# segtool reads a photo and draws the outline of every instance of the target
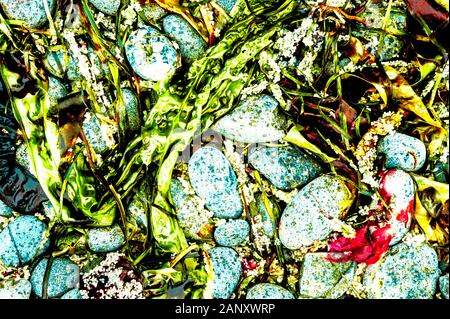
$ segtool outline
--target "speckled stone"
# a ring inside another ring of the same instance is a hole
[[[169,39],[161,34],[159,31],[151,27],[147,26],[136,30],[131,33],[125,44],[126,55],[129,62],[134,71],[142,78],[145,80],[156,81],[167,81],[173,76],[177,68],[178,62],[178,54],[176,50]]]
[[[258,143],[275,141],[281,139],[286,135],[285,131],[287,127],[288,123],[284,116],[278,112],[278,102],[272,96],[264,95],[252,96],[245,99],[230,113],[219,119],[213,127],[213,129],[230,139],[244,143]]]
[[[116,15],[117,12],[122,1],[118,0],[89,0],[90,3],[97,9],[101,12],[108,15]]]
[[[70,290],[79,286],[80,278],[80,274],[79,267],[67,258],[58,257],[53,260],[50,271],[47,290],[49,299],[61,296]],[[31,279],[32,289],[34,294],[41,298],[43,294],[43,282],[46,269],[48,262],[48,258],[43,258],[32,271]]]
[[[368,299],[431,299],[435,294],[440,273],[438,265],[438,257],[435,251],[426,243],[422,243],[416,247],[403,243],[393,246],[383,258],[375,264],[368,266],[364,275],[363,285],[367,293]]]
[[[0,282],[0,299],[30,299],[31,291],[31,284],[28,280],[24,279],[19,279],[17,280],[8,280]]]
[[[127,130],[134,131],[139,130],[141,126],[140,117],[139,101],[136,95],[132,90],[128,88],[124,88],[122,91],[124,102],[125,105],[120,108],[119,113],[121,123],[123,127]]]
[[[16,148],[16,162],[18,163],[29,171],[31,175],[36,176],[34,168],[32,164],[31,165],[32,162],[25,143],[20,143]]]
[[[60,299],[83,299],[83,298],[79,290],[77,289],[73,289],[69,291],[62,296],[61,297]]]
[[[214,234],[214,238],[217,243],[222,246],[231,247],[242,245],[248,237],[250,231],[250,227],[247,221],[240,219],[230,220],[225,223],[220,225],[215,229]]]
[[[11,217],[13,214],[13,210],[2,201],[0,199],[0,216],[5,217]]]
[[[106,142],[103,137],[101,125],[99,120],[96,115],[92,115],[84,119],[82,126],[89,144],[94,150],[96,153],[101,154],[108,150],[108,146]]]
[[[168,13],[162,8],[155,3],[147,3],[140,7],[142,7],[142,12],[144,19],[147,23],[152,24],[154,24]]]
[[[261,194],[257,194],[255,198],[256,200],[256,205],[257,209],[261,216],[263,225],[263,230],[266,235],[270,238],[273,238],[276,226],[274,222],[272,221],[264,203],[263,196],[262,198]],[[275,208],[273,204],[269,199],[269,203],[271,210],[275,209]]]
[[[215,148],[211,147],[203,147],[194,153],[189,162],[189,176],[191,184],[198,196],[204,200],[207,208],[213,212],[215,217],[220,218],[236,218],[240,216],[243,208],[240,195],[237,186],[237,182],[236,175],[228,161],[222,153]]]
[[[50,241],[49,237],[45,242],[42,249],[38,252],[39,247],[47,230],[46,224],[35,217],[35,216],[26,215],[18,217],[8,224],[8,228],[19,256],[21,264],[25,264],[32,260],[35,255],[38,256],[43,253],[50,246]]]
[[[56,78],[52,76],[48,76],[49,83],[48,92],[50,99],[53,104],[57,104],[58,100],[68,95],[68,91],[64,84]]]
[[[449,278],[450,276],[447,272],[447,274],[440,277],[439,280],[439,287],[442,294],[444,298],[449,299]]]
[[[146,213],[146,209],[145,207],[147,198],[146,198],[144,190],[140,189],[133,198],[130,204],[127,208],[127,217],[128,221],[145,230],[146,230],[148,226],[148,222]]]
[[[42,27],[49,22],[46,14],[44,4],[42,0],[0,0],[0,4],[9,19],[21,20],[25,21],[30,28],[34,28],[38,29]],[[47,0],[48,7],[50,12],[53,13],[55,8],[56,2],[55,0]]]
[[[355,268],[356,264],[352,262],[339,263],[331,262],[326,259],[325,254],[319,253],[310,253],[305,255],[303,263],[301,267],[299,284],[300,286],[300,296],[304,298],[324,298],[333,299],[340,298],[348,289],[355,273]]]
[[[87,234],[87,241],[89,248],[93,251],[98,253],[102,252],[109,252],[118,250],[125,242],[125,237],[122,230],[118,224],[111,227],[97,228],[90,229]]]
[[[283,190],[290,190],[294,188],[305,184],[319,175],[322,170],[320,166],[317,162],[301,151],[291,146],[275,147],[260,146],[249,152],[249,162],[271,182],[276,187]]]
[[[242,271],[242,266],[238,254],[232,248],[224,247],[216,247],[209,250],[208,252],[213,268],[213,291],[212,296],[216,299],[228,299],[231,295],[239,282]]]
[[[238,0],[216,0],[217,4],[218,4],[228,13],[230,13],[237,1]]]
[[[204,52],[208,49],[208,45],[197,32],[185,19],[178,15],[170,14],[163,18],[162,22],[164,32],[176,41],[179,45],[182,57],[189,63],[197,59],[202,56]]]
[[[423,142],[416,138],[400,133],[392,133],[383,138],[378,145],[377,152],[385,155],[385,167],[388,169],[401,169],[405,171],[416,171],[422,168],[426,160],[426,148]]]
[[[19,266],[20,262],[19,256],[17,250],[15,246],[8,227],[7,227],[0,232],[0,259],[6,267],[11,267],[9,266],[15,267]]]
[[[78,62],[75,58],[70,52],[71,51],[66,52],[65,50],[58,50],[56,51],[48,51],[45,58],[44,63],[47,70],[53,75],[59,78],[63,78],[65,74],[69,80],[81,80],[81,75],[78,66]]]
[[[300,190],[286,207],[280,219],[279,230],[279,236],[282,243],[286,248],[293,250],[310,245],[315,241],[320,241],[325,239],[333,230],[328,219],[321,213],[323,212],[334,218],[340,218],[341,216],[350,205],[351,193],[343,181],[337,177],[328,175],[322,175],[309,183]]]
[[[246,297],[246,299],[295,299],[294,295],[286,289],[277,285],[269,283],[261,283],[257,284],[248,290]]]

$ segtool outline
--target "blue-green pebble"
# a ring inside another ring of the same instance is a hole
[[[217,3],[228,13],[230,13],[237,1],[238,0],[216,0]]]
[[[122,230],[118,224],[111,227],[97,228],[90,229],[87,234],[87,242],[89,247],[92,251],[100,253],[115,251],[119,249],[125,242],[125,237]]]
[[[218,299],[228,299],[235,289],[240,279],[242,271],[242,266],[238,254],[232,248],[224,247],[216,247],[209,250],[208,252],[213,268],[213,290],[212,297]]]
[[[49,75],[48,80],[48,85],[49,83],[48,92],[49,96],[52,103],[53,104],[57,104],[58,100],[68,95],[68,91],[66,87],[61,81],[54,77]]]
[[[32,289],[31,284],[28,280],[24,279],[19,279],[17,280],[11,279],[4,281],[0,282],[0,299],[29,299],[31,294]]]
[[[61,50],[55,51],[48,51],[45,58],[44,63],[48,71],[53,75],[58,78],[62,78],[66,75],[69,80],[81,80],[81,75],[78,66],[78,62],[74,56],[69,51]]]
[[[276,187],[283,190],[290,190],[294,188],[305,184],[319,175],[322,170],[319,164],[305,153],[291,146],[281,147],[272,147],[260,146],[249,152],[249,162],[259,171]]]
[[[236,218],[240,216],[243,208],[239,192],[237,188],[237,181],[236,176],[230,164],[223,154],[215,148],[211,147],[203,147],[194,153],[189,162],[189,176],[191,184],[195,191],[205,202],[207,208],[213,212],[215,217],[220,218]]]
[[[269,283],[261,283],[256,285],[249,289],[246,295],[246,299],[295,299],[294,295],[286,289],[277,285]]]
[[[13,214],[13,210],[2,201],[0,199],[0,216],[5,217],[11,217]]]
[[[230,220],[225,223],[220,225],[215,229],[214,234],[214,238],[217,243],[222,246],[231,247],[242,245],[246,240],[248,236],[250,231],[250,227],[247,221],[240,219]]]
[[[107,144],[103,137],[101,125],[99,120],[96,115],[92,115],[84,119],[82,126],[89,144],[94,150],[96,153],[101,154],[105,152],[108,148]]]
[[[22,20],[26,22],[29,27],[34,28],[40,28],[44,26],[48,21],[47,15],[45,9],[44,2],[41,0],[0,0],[0,4],[8,18],[16,20]],[[53,13],[55,8],[56,2],[55,0],[47,0],[47,2],[50,13]]]
[[[117,12],[122,1],[118,0],[89,0],[90,3],[97,9],[101,12],[108,15],[116,15]]]
[[[440,277],[439,282],[440,291],[445,299],[449,299],[449,279],[450,275],[448,273]]]
[[[122,125],[126,130],[135,131],[140,129],[140,114],[139,103],[138,99],[136,95],[132,90],[128,88],[124,88],[122,91],[125,106],[120,109],[120,118]]]
[[[19,256],[17,250],[15,246],[8,227],[7,227],[0,232],[0,259],[3,264],[8,267],[15,267],[19,266],[20,262]]]
[[[79,267],[67,258],[58,257],[53,260],[49,275],[47,291],[49,299],[61,296],[70,290],[79,286],[80,278],[80,274]],[[42,299],[43,293],[43,282],[46,269],[48,262],[48,258],[43,258],[32,271],[31,281],[33,293]]]
[[[62,296],[61,297],[60,299],[83,299],[83,298],[79,290],[80,289],[73,289],[69,291]]]

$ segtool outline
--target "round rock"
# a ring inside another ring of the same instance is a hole
[[[228,13],[230,13],[237,1],[238,0],[217,0],[216,2]]]
[[[419,139],[400,133],[392,133],[383,138],[380,142],[377,149],[378,153],[385,155],[385,167],[388,169],[401,169],[405,171],[416,171],[422,168],[426,160],[426,148],[424,143]]]
[[[269,283],[262,283],[254,286],[247,291],[246,299],[295,299],[294,295],[286,289],[277,285]]]
[[[0,299],[30,299],[31,292],[32,286],[31,288],[31,284],[28,280],[22,279],[17,280],[8,280],[0,282]]]
[[[0,259],[3,264],[8,267],[15,267],[19,266],[20,262],[19,255],[17,250],[15,246],[8,227],[7,227],[0,232]]]
[[[132,32],[127,40],[125,45],[126,55],[129,62],[134,71],[142,78],[145,80],[156,81],[165,81],[170,79],[174,74],[177,68],[178,62],[178,54],[176,50],[169,39],[161,34],[159,31],[151,27],[147,26],[138,29]]]
[[[352,194],[342,180],[338,177],[327,175],[322,175],[309,183],[295,195],[284,211],[280,219],[279,230],[279,236],[282,243],[286,248],[293,250],[313,244],[316,241],[324,240],[334,230],[331,226],[330,221],[325,215],[338,219],[342,217],[351,204]]]
[[[71,52],[63,50],[56,51],[48,51],[45,58],[44,63],[47,70],[53,75],[58,78],[62,78],[66,75],[69,80],[81,80],[81,75],[78,66],[78,62]]]
[[[441,276],[439,280],[439,287],[442,294],[444,298],[449,299],[449,279],[450,275],[448,274]]]
[[[181,56],[189,63],[201,57],[208,47],[207,43],[203,39],[197,32],[185,19],[178,15],[173,14],[169,14],[162,20],[164,32],[176,41],[180,48]]]
[[[203,147],[194,153],[189,162],[189,175],[191,184],[198,196],[204,200],[207,208],[213,212],[215,217],[220,218],[236,218],[240,216],[243,208],[239,192],[237,188],[237,181],[236,176],[230,164],[223,154],[215,148],[211,147]]]
[[[242,245],[246,240],[248,236],[250,231],[250,227],[247,221],[240,219],[230,220],[225,223],[220,225],[215,229],[214,234],[214,238],[217,243],[222,246],[231,247]]]
[[[45,9],[44,2],[41,0],[0,0],[0,4],[8,18],[16,20],[21,20],[25,21],[30,28],[35,28],[37,29],[43,27],[48,21]],[[46,0],[47,2],[50,13],[54,12],[56,1],[54,0]]]
[[[124,88],[122,91],[124,102],[124,107],[122,104],[119,110],[119,114],[122,127],[126,130],[135,131],[140,129],[140,114],[139,103],[138,99],[136,95],[132,90],[128,88]]]
[[[50,99],[53,104],[57,104],[58,100],[68,95],[68,91],[64,84],[56,78],[52,76],[48,76],[48,83],[49,87],[48,88],[48,92]]]
[[[100,253],[116,251],[125,243],[125,237],[119,225],[117,224],[111,227],[97,228],[90,229],[87,234],[87,242],[90,249],[94,252]]]
[[[375,264],[368,266],[364,275],[363,285],[367,293],[368,299],[431,299],[435,294],[440,273],[437,254],[428,244],[424,243],[417,246],[408,245],[404,243],[399,243],[391,248],[387,254],[379,261]]]
[[[61,296],[70,290],[78,287],[80,281],[79,268],[75,263],[66,258],[59,257],[54,259],[51,265],[48,282],[47,293],[49,298],[53,298]],[[43,285],[46,268],[48,263],[48,259],[44,258],[37,264],[32,273],[31,279],[32,289],[34,294],[41,298],[43,295]]]
[[[276,141],[282,138],[286,135],[285,131],[287,127],[288,123],[284,116],[278,112],[278,102],[272,96],[266,95],[250,96],[244,100],[230,113],[219,119],[212,128],[229,139],[244,143],[259,143]]]
[[[213,290],[212,297],[218,299],[228,299],[231,295],[239,282],[242,271],[241,263],[238,254],[232,248],[222,247],[211,248],[208,252],[213,268]]]
[[[61,297],[60,299],[83,299],[83,298],[79,290],[77,289],[73,289],[69,291],[62,296]]]
[[[89,0],[90,3],[97,9],[101,12],[108,15],[116,15],[117,12],[120,6],[121,2],[120,0]]]
[[[3,217],[11,217],[13,214],[13,210],[2,201],[0,199],[0,216]]]
[[[305,184],[319,175],[322,170],[320,166],[317,162],[301,151],[291,146],[281,147],[272,147],[260,146],[249,153],[249,162],[259,171],[276,187],[283,190],[290,190],[294,188]]]

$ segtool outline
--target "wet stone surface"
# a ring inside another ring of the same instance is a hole
[[[32,290],[31,284],[28,280],[22,279],[17,280],[12,280],[0,281],[0,299],[29,299],[31,294],[31,288]]]
[[[300,285],[300,296],[303,298],[330,298],[334,299],[339,298],[347,291],[355,273],[355,263],[351,262],[347,262],[341,263],[328,261],[325,254],[317,253],[311,253],[305,255],[300,274],[299,287]]]
[[[254,286],[249,289],[246,296],[246,299],[295,299],[294,295],[286,289],[277,285],[268,283],[262,283]]]
[[[89,1],[94,7],[100,11],[105,14],[111,15],[115,15],[117,12],[121,2],[120,0],[89,0]]]
[[[236,175],[232,169],[231,165],[222,153],[213,147],[203,147],[194,153],[189,162],[189,176],[191,184],[198,196],[204,200],[207,208],[213,212],[215,217],[220,218],[236,218],[240,216],[243,208],[239,192],[237,188],[237,182]]]
[[[272,96],[266,95],[250,96],[244,100],[230,113],[219,119],[213,127],[213,129],[230,139],[244,143],[258,143],[275,141],[281,139],[286,135],[285,131],[287,127],[287,121],[283,115],[278,112],[278,103]]]
[[[450,275],[448,274],[441,276],[439,280],[439,287],[442,294],[444,298],[449,299],[449,279]]]
[[[47,291],[49,298],[59,297],[66,293],[72,289],[78,287],[80,279],[79,276],[79,267],[67,258],[58,257],[58,258],[53,259],[50,270]],[[43,284],[46,268],[48,263],[48,259],[44,257],[36,266],[33,270],[31,278],[32,289],[34,294],[41,298],[43,295]]]
[[[222,246],[231,247],[238,246],[244,243],[248,237],[250,231],[250,227],[247,221],[240,219],[235,220],[230,220],[225,223],[218,226],[217,227],[214,232],[214,238],[217,243]]]
[[[369,299],[431,299],[436,292],[440,271],[438,267],[438,257],[436,253],[428,244],[422,243],[416,247],[403,243],[399,243],[391,248],[385,257],[375,264],[368,267],[365,272],[363,284]]]
[[[253,150],[249,155],[249,162],[276,187],[283,190],[290,190],[294,188],[305,184],[320,174],[322,170],[318,163],[301,151],[291,146],[281,147],[270,147],[260,146]]]
[[[42,0],[0,0],[0,4],[8,18],[17,20],[21,20],[25,21],[27,25],[31,28],[36,28],[38,29],[44,26],[48,23],[47,15],[46,14],[44,4]],[[55,8],[56,2],[55,0],[47,0],[48,7],[51,13],[53,13]]]
[[[385,168],[390,169],[401,169],[405,171],[416,171],[422,168],[426,160],[426,148],[423,142],[416,138],[400,133],[394,133],[388,135],[381,140],[378,146],[378,153],[385,155]]]
[[[208,253],[212,263],[214,280],[213,278],[213,298],[220,299],[228,299],[235,289],[240,279],[242,268],[240,260],[237,253],[232,248],[222,247],[217,247],[209,250]]]
[[[122,230],[118,224],[111,227],[99,228],[94,228],[89,230],[87,234],[87,242],[90,249],[94,252],[109,252],[118,250],[125,242],[125,237]]]
[[[282,243],[286,248],[293,250],[310,245],[315,241],[324,240],[333,231],[328,218],[324,216],[324,213],[334,218],[340,218],[343,213],[350,203],[351,193],[343,181],[336,177],[328,175],[322,175],[309,183],[300,190],[286,207],[281,217],[279,227],[279,236]]]

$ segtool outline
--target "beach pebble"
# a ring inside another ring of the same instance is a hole
[[[151,27],[147,26],[138,29],[132,32],[126,42],[125,45],[126,56],[133,70],[144,80],[157,81],[168,81],[174,74],[178,65],[178,54],[176,50],[169,39],[163,35],[157,30]]]
[[[83,299],[83,298],[79,290],[80,289],[73,289],[62,295],[60,299]]]
[[[15,246],[12,238],[10,234],[9,227],[7,227],[0,232],[0,259],[3,264],[7,267],[15,267],[19,266],[20,262],[18,252]]]
[[[119,110],[119,114],[122,127],[127,131],[135,131],[139,130],[141,126],[140,123],[140,114],[139,103],[138,99],[136,95],[132,90],[128,88],[124,88],[122,91],[124,103]]]
[[[55,77],[62,78],[66,75],[69,80],[80,80],[81,76],[78,65],[78,61],[76,59],[70,51],[60,50],[55,51],[48,51],[45,58],[44,63],[47,70]]]
[[[270,237],[271,239],[274,235],[276,225],[275,224],[272,220],[268,211],[265,205],[263,198],[261,194],[257,194],[255,198],[256,202],[256,207],[261,216],[262,221],[263,225],[263,230],[266,236]],[[276,208],[273,203],[269,200],[269,205],[272,210],[275,210]]]
[[[22,279],[14,280],[10,279],[5,281],[0,281],[0,299],[29,299],[31,294],[31,288],[32,290],[31,284],[28,280]]]
[[[56,78],[52,76],[48,76],[48,82],[49,86],[47,91],[49,95],[51,103],[53,104],[57,104],[58,100],[68,95],[68,91],[65,85],[60,81]]]
[[[340,298],[348,289],[355,273],[355,268],[356,264],[353,262],[332,262],[326,259],[326,255],[321,253],[310,253],[306,254],[301,268],[299,284],[300,288],[300,296],[304,298],[322,298],[333,299]]]
[[[148,226],[148,222],[146,213],[146,209],[145,205],[147,200],[144,189],[140,189],[134,196],[131,202],[127,208],[127,217],[128,221],[144,230],[146,230]]]
[[[100,253],[116,251],[125,243],[125,237],[122,230],[118,224],[110,227],[92,228],[87,233],[87,242],[90,249],[94,252]]]
[[[111,141],[113,140],[108,141],[107,138],[112,135],[112,131],[108,132],[108,127],[111,127],[106,124],[102,125],[100,121],[97,116],[90,113],[86,113],[82,126],[89,144],[97,154],[101,154],[107,151],[111,146]]]
[[[385,256],[375,264],[368,266],[364,275],[363,285],[369,299],[431,299],[435,294],[440,273],[437,254],[428,244],[424,243],[417,245],[409,245],[405,243],[400,243],[390,248]]]
[[[215,148],[211,147],[203,147],[196,151],[191,158],[189,162],[189,176],[191,184],[198,196],[204,200],[207,208],[213,212],[215,217],[220,218],[236,218],[240,216],[243,208],[240,195],[237,186],[237,182],[236,175],[228,161],[222,153]]]
[[[248,237],[250,231],[250,227],[247,221],[240,219],[230,220],[225,223],[218,226],[217,227],[214,232],[214,238],[217,243],[222,246],[231,247],[238,246],[244,243]]]
[[[13,214],[13,210],[2,201],[0,199],[0,216],[3,217],[11,217]]]
[[[189,63],[201,57],[203,53],[207,50],[208,46],[206,42],[203,39],[197,32],[185,19],[178,15],[173,14],[169,14],[163,18],[162,23],[164,32],[176,41],[180,48],[181,56]]]
[[[449,299],[449,279],[450,275],[448,273],[445,275],[441,276],[439,280],[439,284],[440,290],[445,299]]]
[[[89,0],[90,3],[97,9],[101,12],[108,15],[116,15],[117,12],[122,1],[118,0]]]
[[[286,289],[277,285],[269,283],[261,283],[257,284],[248,290],[246,297],[246,299],[295,299],[294,295]]]
[[[400,133],[392,133],[383,138],[378,145],[377,152],[385,156],[385,168],[390,169],[401,169],[405,171],[416,171],[422,168],[426,160],[426,148],[424,143],[419,139]]]
[[[216,2],[228,13],[230,13],[237,1],[238,0],[217,0]]]
[[[238,254],[232,248],[224,247],[216,247],[209,250],[208,252],[213,268],[213,290],[212,297],[218,299],[228,299],[235,289],[240,279],[242,271],[242,266]]]
[[[44,2],[41,0],[0,0],[0,4],[8,18],[16,20],[21,20],[25,21],[30,28],[34,28],[38,29],[44,26],[48,21],[47,15],[45,9]],[[55,0],[47,0],[47,2],[50,13],[53,13],[55,8],[56,2]]]
[[[79,286],[80,278],[80,272],[78,266],[67,258],[58,257],[53,260],[49,275],[47,291],[49,299],[61,296],[70,290]],[[48,258],[43,258],[32,271],[31,280],[33,293],[41,299],[43,295],[43,283],[47,265],[48,263]]]
[[[252,96],[245,99],[230,113],[218,120],[213,127],[214,130],[220,133],[229,139],[244,143],[255,143],[270,142],[278,140],[284,137],[288,123],[284,116],[278,112],[278,102],[271,96],[262,94],[257,96]]]
[[[301,151],[292,146],[274,147],[260,146],[249,152],[249,161],[253,167],[266,177],[275,187],[284,190],[290,190],[294,188],[305,184],[319,175],[322,170],[320,166],[317,162]]]
[[[339,219],[350,206],[352,197],[351,193],[343,181],[337,177],[328,175],[322,175],[309,183],[300,190],[287,205],[280,219],[279,230],[279,236],[282,243],[286,248],[293,250],[313,244],[316,241],[324,240],[333,230],[329,219],[323,215],[324,213],[334,218]]]
[[[155,3],[145,3],[145,4],[140,7],[142,7],[142,11],[143,17],[146,22],[150,24],[155,24],[159,20],[166,15],[166,11]]]

